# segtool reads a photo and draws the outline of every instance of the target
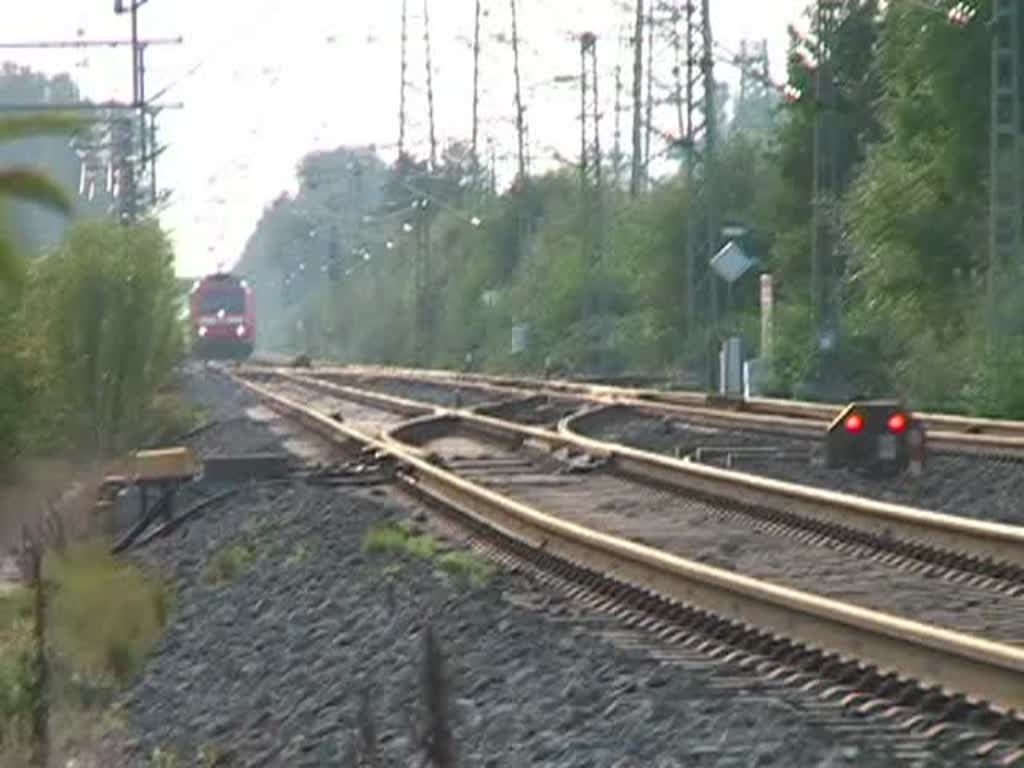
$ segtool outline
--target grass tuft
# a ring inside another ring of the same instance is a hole
[[[32,705],[31,689],[33,678],[33,625],[30,617],[18,615],[0,628],[0,721],[3,725],[3,741],[9,741],[19,735],[14,732],[27,727]]]
[[[384,523],[371,526],[364,539],[363,550],[372,553],[387,554],[427,560],[437,565],[439,569],[453,578],[467,581],[474,586],[485,586],[497,572],[490,564],[467,551],[457,551],[439,552],[438,542],[430,536],[412,533],[405,525],[391,523]],[[398,566],[388,565],[388,575],[399,570]]]
[[[178,757],[173,749],[158,746],[151,752],[150,763],[151,768],[177,768],[178,764]]]
[[[0,591],[0,633],[5,628],[12,626],[17,619],[29,619],[32,614],[32,594],[28,588],[21,586],[10,586]]]
[[[216,585],[228,583],[238,577],[255,558],[255,551],[249,546],[245,544],[235,544],[221,549],[212,556],[205,569],[204,578],[207,584]]]
[[[439,566],[444,572],[457,579],[463,579],[475,586],[486,586],[494,576],[497,571],[491,564],[465,551],[451,551],[440,556],[437,561]]]
[[[392,523],[385,523],[372,526],[365,535],[363,545],[364,551],[372,553],[393,554],[406,554],[409,534],[404,528]]]
[[[47,651],[41,666],[33,607],[34,591],[23,587],[0,592],[0,765],[27,765],[51,751],[72,753],[95,736],[96,729],[114,729],[119,713],[112,709],[100,719],[99,710],[119,688],[134,679],[162,633],[172,607],[170,595],[163,584],[146,576],[138,567],[109,555],[101,543],[80,542],[69,545],[62,553],[49,551],[43,559],[41,576],[45,591],[45,644]],[[45,706],[44,730],[40,747],[40,710]]]
[[[291,552],[285,560],[285,565],[291,565],[306,561],[310,556],[310,548],[304,543],[300,543],[295,545]]]
[[[149,652],[159,640],[172,608],[170,594],[164,585],[144,574],[138,567],[110,555],[101,544],[77,544],[64,555],[47,558],[44,577],[53,586],[52,621],[53,641],[58,653],[82,676],[96,681],[124,685],[134,678]]]
[[[182,436],[190,432],[202,423],[203,415],[202,409],[193,404],[176,392],[156,394],[151,402],[145,425],[145,431],[149,439],[147,444],[160,445],[178,442]]]
[[[199,750],[198,757],[199,765],[203,768],[217,768],[226,764],[228,759],[226,755],[217,745],[208,743],[201,746]]]

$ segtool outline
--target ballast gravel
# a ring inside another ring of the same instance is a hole
[[[357,490],[309,486],[297,481],[287,485],[255,485],[133,556],[170,576],[178,596],[171,625],[140,679],[124,696],[121,711],[127,727],[114,746],[126,765],[148,765],[155,748],[176,753],[179,765],[202,765],[200,754],[233,766],[354,766],[360,732],[371,722],[382,766],[421,765],[424,632],[429,624],[438,638],[452,701],[455,741],[461,766],[638,768],[688,766],[882,766],[902,764],[874,747],[870,732],[841,732],[807,723],[798,707],[751,687],[730,692],[712,684],[712,674],[661,664],[638,651],[628,651],[602,638],[550,598],[547,609],[522,608],[511,601],[526,588],[519,576],[499,574],[485,586],[472,586],[440,573],[429,561],[363,551],[364,534],[373,524],[407,516],[381,489]],[[220,400],[219,417],[241,415],[248,399],[202,376],[193,394],[208,403]],[[238,571],[222,582],[209,582],[210,564],[230,550],[248,554]],[[249,434],[224,435],[234,453],[262,447],[276,437],[256,424]],[[204,433],[207,449],[223,450],[216,427]]]

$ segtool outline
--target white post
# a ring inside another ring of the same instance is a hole
[[[761,345],[760,356],[765,367],[770,366],[772,353],[773,281],[771,273],[763,273],[760,277],[761,330]]]

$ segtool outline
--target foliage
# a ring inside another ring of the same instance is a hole
[[[170,243],[154,221],[124,228],[107,219],[79,220],[67,231],[63,219],[70,214],[104,211],[109,200],[83,198],[68,191],[78,185],[82,163],[68,144],[68,136],[87,139],[92,128],[75,117],[56,113],[25,114],[0,120],[0,430],[0,472],[24,449],[71,448],[102,454],[117,450],[162,426],[174,409],[151,406],[181,348]],[[65,76],[47,78],[9,64],[0,69],[0,104],[79,100],[75,85]],[[37,218],[25,203],[52,210],[61,220]],[[26,262],[24,254],[54,245],[45,257]]]
[[[152,221],[126,227],[106,218],[76,222],[60,249],[40,261],[34,269],[25,312],[31,341],[39,356],[36,385],[47,407],[42,432],[102,456],[141,441],[157,391],[167,380],[182,348],[171,248],[165,233]]]
[[[214,554],[210,559],[204,571],[204,581],[209,584],[214,585],[224,584],[232,581],[243,572],[255,557],[255,551],[249,546],[242,543],[225,547]]]
[[[76,545],[64,555],[55,555],[47,564],[47,578],[54,586],[52,607],[53,621],[53,642],[58,652],[83,678],[100,683],[123,686],[134,678],[146,657],[161,635],[171,610],[171,599],[164,585],[143,573],[137,566],[109,555],[104,545],[87,543]]]
[[[458,580],[464,581],[474,586],[485,586],[493,577],[496,569],[488,563],[464,551],[447,552],[436,559],[441,570]]]
[[[366,552],[426,560],[435,563],[440,570],[454,579],[477,587],[486,585],[494,575],[495,569],[488,563],[465,551],[455,551],[439,552],[438,543],[429,535],[413,533],[406,525],[391,523],[383,523],[371,527],[364,536],[363,548]]]
[[[98,544],[80,543],[60,554],[50,553],[45,560],[43,574],[49,590],[49,650],[51,671],[57,673],[49,680],[55,713],[62,727],[70,727],[68,721],[76,707],[88,706],[87,691],[111,691],[132,681],[162,632],[170,610],[170,598],[163,585],[145,576],[137,567],[112,557]],[[31,592],[19,587],[0,595],[0,763],[25,764],[32,703],[29,694],[34,667],[34,652]]]
[[[9,234],[4,206],[6,201],[19,200],[32,202],[55,209],[63,215],[70,211],[70,203],[67,195],[60,185],[43,174],[23,165],[0,169],[0,352],[0,437],[0,470],[6,469],[20,450],[25,418],[25,407],[30,395],[26,383],[28,371],[27,349],[22,346],[19,329],[21,316],[20,293],[24,276],[24,266],[17,252],[15,241]],[[77,122],[60,114],[41,117],[8,118],[0,121],[0,153],[11,148],[13,141],[53,133],[67,133],[76,127]]]
[[[31,597],[27,591],[19,589],[0,598],[3,616],[0,620],[0,723],[4,726],[3,730],[9,733],[12,726],[26,720],[29,714],[31,705],[29,694],[31,682],[33,651],[31,612]]]
[[[536,371],[546,367],[597,372],[686,369],[705,378],[723,336],[736,333],[755,348],[758,307],[757,272],[771,271],[777,290],[772,392],[806,397],[901,396],[916,406],[1012,414],[1022,408],[1015,393],[1024,363],[1014,337],[989,345],[985,332],[990,35],[991,0],[978,2],[974,22],[958,27],[920,4],[840,0],[826,62],[815,70],[797,50],[805,44],[793,30],[787,80],[802,94],[795,103],[780,105],[774,95],[738,100],[736,120],[721,133],[716,171],[714,220],[747,229],[739,243],[758,263],[728,291],[707,267],[707,256],[726,242],[708,230],[706,181],[681,173],[632,200],[613,184],[605,186],[600,221],[583,215],[597,200],[571,169],[522,180],[500,195],[490,188],[463,146],[453,146],[434,170],[408,156],[388,168],[377,162],[376,197],[359,199],[355,215],[322,209],[322,219],[359,244],[330,281],[316,249],[301,246],[305,212],[316,198],[304,182],[297,196],[278,200],[258,227],[242,265],[260,263],[266,281],[292,285],[282,311],[271,308],[277,327],[269,346],[362,362],[391,362]],[[812,193],[816,124],[833,189],[826,203],[836,214],[835,238],[826,238],[820,264],[828,287],[829,323],[838,322],[838,343],[832,350],[820,350],[811,311]],[[698,242],[694,307],[686,307],[688,247]],[[604,260],[593,264],[583,250],[588,239],[603,243]],[[297,252],[306,260],[306,277],[296,278],[289,260]],[[1011,306],[1020,306],[1016,282],[1006,281]],[[350,183],[343,172],[325,183],[343,189]],[[822,33],[808,2],[811,35]],[[306,163],[323,166],[324,155],[313,155]],[[259,260],[260,247],[275,258]],[[414,204],[429,199],[425,212]]]

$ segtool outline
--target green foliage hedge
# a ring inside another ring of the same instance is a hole
[[[977,0],[975,21],[959,27],[915,4],[840,0],[831,64],[837,85],[834,111],[822,114],[814,94],[814,75],[800,59],[794,36],[787,77],[804,95],[794,104],[740,99],[720,140],[715,168],[715,212],[720,223],[739,222],[749,230],[741,245],[759,264],[732,289],[731,309],[717,330],[707,326],[713,291],[724,308],[727,291],[708,271],[703,247],[695,286],[697,327],[688,327],[686,243],[706,243],[706,179],[678,174],[631,199],[623,176],[609,166],[598,229],[606,245],[604,262],[596,267],[585,258],[583,233],[588,231],[578,175],[570,168],[528,180],[499,195],[481,183],[479,168],[458,152],[449,153],[432,174],[407,157],[389,169],[373,163],[376,195],[354,200],[347,191],[358,186],[347,171],[332,174],[320,154],[305,159],[303,170],[324,166],[323,186],[277,200],[256,229],[240,267],[256,281],[265,346],[356,361],[462,366],[469,353],[475,366],[499,370],[542,370],[547,362],[563,370],[606,372],[708,372],[721,336],[739,333],[757,353],[758,271],[772,272],[777,287],[773,395],[807,397],[902,396],[914,407],[1024,417],[1024,328],[1018,272],[996,281],[1011,331],[989,337],[986,304],[990,95],[990,0]],[[838,234],[822,265],[840,330],[835,349],[820,352],[811,312],[812,188],[814,132],[817,118],[829,127],[836,188],[829,203],[838,214]],[[429,195],[430,253],[421,291],[427,310],[415,313],[416,192]],[[338,231],[342,246],[338,281],[324,281],[322,232]],[[518,352],[511,341],[517,325],[529,329],[527,349]],[[326,195],[348,203],[343,214],[318,202]],[[346,160],[355,151],[340,149],[335,154]],[[359,225],[366,213],[379,223]]]
[[[1,457],[8,461],[21,449],[94,457],[110,455],[143,440],[152,425],[152,412],[158,391],[166,384],[183,347],[171,244],[156,222],[147,221],[127,226],[108,218],[76,221],[58,249],[30,262],[25,283],[17,296],[9,292],[0,332],[6,353],[0,361],[0,381],[6,384],[0,391],[0,428],[4,437]]]

